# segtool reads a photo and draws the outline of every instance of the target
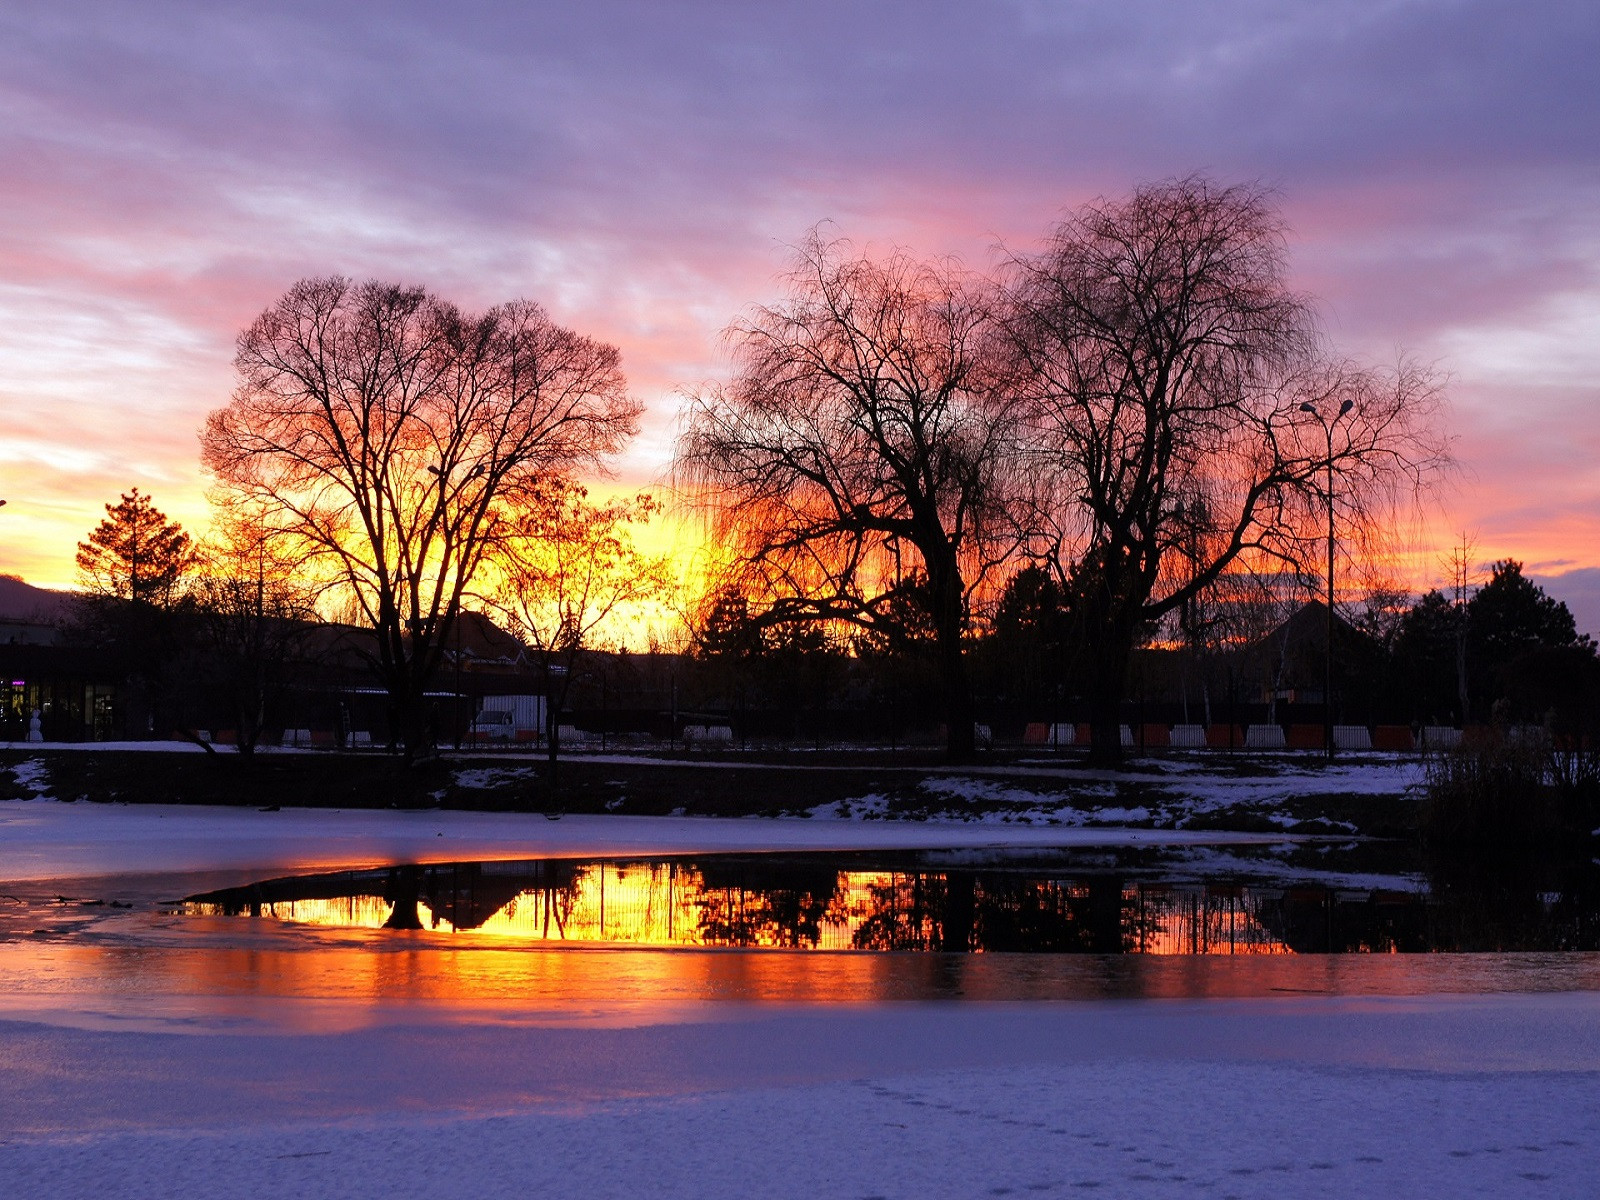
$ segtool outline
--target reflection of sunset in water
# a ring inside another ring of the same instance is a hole
[[[542,1024],[635,1025],[696,1019],[707,1003],[821,1005],[939,1000],[990,1003],[1137,998],[1162,999],[1296,995],[1412,995],[1438,992],[1533,991],[1600,988],[1598,955],[1122,955],[775,954],[645,947],[611,949],[541,944],[512,948],[497,940],[443,942],[429,933],[344,933],[329,941],[323,931],[274,925],[257,946],[10,944],[0,956],[0,1011],[15,1017],[122,1029],[146,1019],[153,1028],[179,1031],[191,1020],[211,1018],[322,1032],[408,1019],[409,1006],[424,1005],[440,1019]]]
[[[0,939],[0,1010],[20,1019],[171,1030],[208,1017],[318,1031],[403,1020],[414,1004],[470,1020],[624,1025],[697,1019],[707,1003],[850,1004],[913,1000],[1014,1001],[1552,989],[1600,986],[1600,954],[1448,954],[1485,942],[1507,951],[1504,918],[1481,930],[1427,893],[1163,878],[1154,872],[1008,856],[964,860],[797,855],[706,856],[663,860],[453,862],[282,877],[128,909],[65,905],[45,892],[10,912],[12,934]],[[1535,912],[1557,922],[1529,926],[1533,936],[1592,951],[1588,910],[1577,894],[1542,893]]]
[[[487,940],[671,947],[791,948],[825,950],[1080,950],[1150,954],[1286,954],[1293,950],[1259,918],[1260,895],[1242,887],[1184,887],[1110,880],[1091,883],[921,872],[827,870],[753,887],[694,865],[668,861],[588,864],[475,863],[464,875],[460,867],[408,868],[412,877],[392,874],[388,891],[261,900],[245,904],[208,898],[186,905],[191,913],[210,915],[248,914],[303,925],[351,929],[399,928],[469,934]]]

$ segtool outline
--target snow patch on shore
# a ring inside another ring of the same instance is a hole
[[[1202,764],[1178,763],[1171,774],[1140,769],[1112,772],[1029,766],[1012,769],[981,767],[932,773],[896,794],[876,793],[810,810],[816,818],[913,821],[935,819],[984,825],[1047,825],[1073,828],[1125,826],[1185,829],[1201,819],[1239,808],[1282,829],[1322,833],[1357,832],[1352,823],[1324,816],[1300,817],[1284,811],[1286,805],[1343,797],[1391,797],[1397,805],[1414,804],[1423,782],[1423,769],[1414,760],[1395,758],[1314,768],[1299,762],[1265,770],[1263,774],[1242,774],[1200,771]]]
[[[457,769],[453,774],[456,786],[470,790],[490,790],[504,786],[523,783],[535,778],[537,774],[529,767],[483,767]]]
[[[40,759],[29,759],[11,766],[10,770],[15,783],[31,792],[35,798],[42,798],[48,795],[49,787],[47,765]]]

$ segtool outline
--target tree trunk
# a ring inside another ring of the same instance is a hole
[[[1121,738],[1121,712],[1125,691],[1127,669],[1131,654],[1130,639],[1118,637],[1114,631],[1108,629],[1103,638],[1093,649],[1089,687],[1090,717],[1090,765],[1117,768],[1123,764],[1123,751]]]
[[[953,871],[946,874],[945,901],[939,949],[947,953],[964,953],[971,950],[974,929],[976,878],[972,871]]]
[[[930,570],[929,583],[933,595],[934,613],[947,731],[947,758],[953,762],[968,762],[975,756],[974,705],[964,652],[964,590],[959,570],[952,558],[943,562],[937,572]]]
[[[408,767],[429,759],[432,749],[428,735],[428,716],[421,681],[407,677],[391,687],[391,714],[395,724],[391,731],[391,740],[398,734],[404,761]]]
[[[964,658],[959,645],[952,651],[941,647],[942,676],[945,695],[945,714],[947,725],[947,758],[953,762],[968,762],[975,757],[974,707]]]
[[[1092,876],[1089,885],[1089,940],[1092,951],[1101,954],[1122,954],[1125,950],[1125,944],[1122,907],[1123,879],[1119,876]]]
[[[383,927],[387,929],[408,930],[419,930],[424,927],[419,912],[419,904],[421,897],[421,871],[415,867],[401,867],[391,870],[386,881],[383,898],[394,906]]]

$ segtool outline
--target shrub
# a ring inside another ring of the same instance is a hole
[[[1492,842],[1524,843],[1549,839],[1564,827],[1562,798],[1553,778],[1550,738],[1541,729],[1496,726],[1457,748],[1432,757],[1428,763],[1426,793],[1419,816],[1423,839],[1435,843]]]

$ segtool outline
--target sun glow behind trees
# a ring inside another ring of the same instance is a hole
[[[423,698],[464,606],[489,610],[547,664],[546,689],[558,703],[583,651],[620,643],[624,624],[654,644],[688,642],[680,617],[735,596],[761,630],[805,624],[834,654],[902,655],[936,670],[950,754],[972,753],[975,721],[969,655],[1021,567],[1046,571],[1086,663],[1095,755],[1119,756],[1118,713],[1136,645],[1233,645],[1259,631],[1253,617],[1326,580],[1326,539],[1369,561],[1393,521],[1392,500],[1424,492],[1448,461],[1432,375],[1405,362],[1390,372],[1355,365],[1329,351],[1309,302],[1288,287],[1284,222],[1266,190],[1189,176],[1090,204],[1056,226],[1038,252],[1013,252],[988,275],[899,249],[874,253],[814,233],[795,250],[785,296],[730,326],[731,378],[686,396],[673,479],[682,509],[698,509],[706,538],[675,564],[636,545],[663,513],[653,497],[589,501],[583,478],[607,471],[638,431],[642,405],[627,392],[617,349],[559,326],[525,300],[470,314],[420,288],[328,278],[301,281],[239,334],[235,399],[209,417],[201,442],[222,518],[246,511],[275,565],[319,592],[318,611],[372,630],[373,660],[393,702],[390,725],[407,748],[427,745]]]
[[[1226,573],[1329,575],[1339,521],[1353,544],[1385,525],[1397,501],[1425,493],[1449,464],[1447,442],[1434,427],[1439,389],[1431,373],[1405,362],[1389,373],[1357,365],[1333,353],[1318,329],[1312,303],[1289,288],[1284,221],[1265,189],[1192,177],[1143,185],[1124,198],[1095,200],[1056,226],[1040,252],[1012,254],[996,279],[970,275],[948,261],[921,262],[901,249],[873,256],[814,234],[795,251],[786,299],[730,326],[734,381],[692,398],[677,452],[678,477],[700,490],[709,532],[729,548],[733,570],[718,590],[748,594],[759,622],[840,625],[904,640],[917,627],[937,653],[950,755],[973,752],[973,708],[965,645],[981,625],[975,599],[1008,570],[1034,562],[1052,574],[1090,663],[1089,710],[1095,760],[1116,762],[1130,656],[1173,613],[1191,617]]]
[[[321,561],[377,639],[377,665],[408,753],[427,745],[423,691],[438,667],[471,582],[510,530],[518,510],[538,506],[543,490],[581,470],[600,471],[636,431],[641,407],[627,392],[616,349],[555,325],[539,306],[519,300],[473,315],[417,288],[329,277],[298,283],[240,335],[236,363],[240,381],[231,404],[210,414],[202,438],[205,461],[223,495],[256,505],[270,529],[305,560]]]

